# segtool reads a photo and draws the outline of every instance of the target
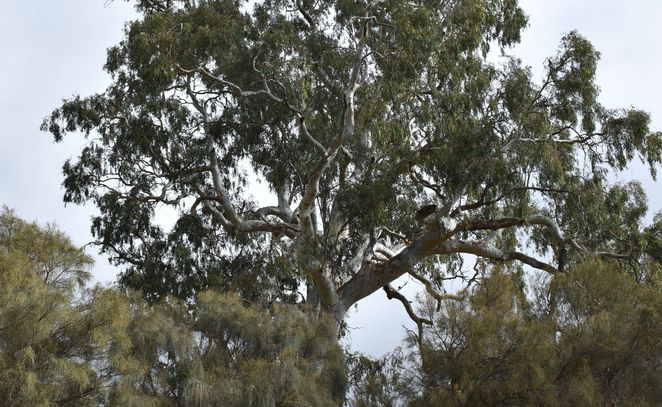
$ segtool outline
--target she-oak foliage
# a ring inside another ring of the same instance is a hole
[[[434,327],[427,328],[422,346],[412,341],[414,351],[395,351],[377,362],[358,358],[350,361],[353,393],[350,405],[354,407],[421,406],[654,406],[662,404],[662,341],[662,293],[658,288],[639,283],[620,269],[604,263],[595,262],[573,267],[571,272],[533,283],[534,291],[526,294],[520,276],[496,270],[467,298],[461,301],[446,303],[437,312],[435,303],[428,303],[423,312],[435,321]]]
[[[290,304],[274,304],[269,311],[231,295],[208,291],[199,294],[194,307],[170,298],[151,305],[138,296],[107,288],[84,289],[91,260],[55,228],[26,223],[5,208],[0,214],[0,397],[6,406],[95,405],[127,406],[204,405],[243,406],[337,406],[345,400],[345,358],[335,339],[335,324],[329,316],[321,319]],[[525,294],[521,273],[507,274],[496,267],[467,298],[438,307],[432,300],[423,310],[426,317],[436,320],[423,341],[413,336],[416,353],[389,355],[388,363],[350,357],[351,406],[509,405],[659,405],[662,400],[662,342],[662,294],[658,287],[642,284],[613,266],[598,263],[582,265],[537,285],[532,295]]]
[[[599,54],[584,37],[573,31],[562,37],[558,52],[546,61],[542,82],[536,82],[529,68],[505,52],[518,41],[528,19],[515,0],[265,0],[252,3],[235,0],[138,0],[139,20],[127,23],[124,40],[109,50],[105,68],[114,79],[105,92],[66,100],[42,125],[59,141],[69,132],[83,132],[89,140],[78,158],[64,165],[65,202],[94,202],[101,212],[91,226],[99,246],[116,262],[127,266],[119,281],[153,301],[170,294],[189,300],[206,287],[238,292],[243,299],[264,302],[305,302],[341,323],[348,307],[409,272],[435,293],[444,278],[464,278],[461,253],[478,256],[477,271],[497,263],[524,264],[553,274],[593,256],[622,261],[641,281],[656,279],[659,241],[656,226],[642,231],[641,221],[646,210],[645,195],[637,183],[609,186],[606,174],[624,169],[635,156],[648,164],[653,175],[662,158],[662,135],[648,131],[649,115],[634,109],[610,109],[599,104],[595,75]],[[180,216],[172,228],[163,228],[155,218],[166,207],[177,209]],[[417,209],[433,203],[438,209],[420,224],[414,220]],[[258,179],[271,193],[269,197],[252,195]],[[496,64],[486,57],[493,51],[503,52]]]
[[[200,294],[194,308],[171,298],[155,304],[148,303],[140,296],[110,288],[84,289],[91,260],[82,250],[73,246],[67,237],[52,226],[45,228],[23,221],[4,208],[0,213],[0,399],[3,406],[211,406],[264,406],[303,407],[338,406],[345,398],[344,356],[335,336],[335,323],[329,316],[321,319],[290,304],[276,304],[269,310],[244,302],[235,295],[209,291]]]

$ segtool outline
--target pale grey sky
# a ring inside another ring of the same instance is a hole
[[[0,204],[6,204],[26,219],[57,223],[79,246],[91,241],[89,222],[95,208],[62,204],[61,167],[66,159],[77,155],[83,143],[82,137],[67,137],[64,143],[54,144],[49,135],[39,131],[40,122],[64,98],[77,94],[86,95],[103,90],[109,79],[102,69],[106,48],[121,40],[124,21],[135,16],[130,2],[116,1],[104,6],[106,0],[3,0],[0,22],[0,124]],[[636,107],[652,113],[654,129],[662,130],[662,104],[658,101],[662,91],[662,58],[660,47],[662,40],[662,0],[632,0],[628,2],[613,0],[523,0],[522,5],[530,16],[530,25],[515,53],[539,73],[544,59],[554,53],[563,33],[575,29],[588,38],[602,54],[597,80],[602,90],[600,101],[608,107]],[[386,299],[381,291],[359,304],[357,312],[352,312],[348,322],[353,329],[349,341],[354,349],[373,355],[380,355],[401,343],[404,325],[411,326],[400,304]],[[662,184],[651,181],[643,166],[636,164],[625,175],[624,179],[640,179],[648,193],[651,214],[662,209]],[[99,256],[93,271],[96,280],[105,283],[113,281],[117,271]]]
[[[133,15],[133,7],[128,3],[117,1],[104,8],[104,0],[3,0],[0,18],[0,124],[0,203],[15,209],[18,215],[28,220],[37,220],[42,223],[56,222],[79,246],[91,241],[90,218],[94,208],[62,204],[61,169],[65,160],[78,155],[84,142],[83,137],[67,137],[63,143],[55,144],[49,135],[38,130],[44,117],[57,107],[61,100],[76,94],[86,95],[103,90],[110,80],[102,69],[105,59],[106,49],[121,40],[124,21]],[[116,272],[105,260],[98,258],[93,274],[99,282],[114,281]],[[95,253],[93,248],[87,252]]]

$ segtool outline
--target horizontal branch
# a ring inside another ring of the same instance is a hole
[[[481,220],[466,220],[460,223],[457,229],[464,231],[491,230],[495,230],[513,227],[517,227],[527,225],[537,225],[546,227],[550,233],[553,241],[558,244],[566,242],[559,225],[555,221],[548,217],[541,215],[534,215],[527,218],[518,218],[514,217],[510,218],[491,219]]]
[[[439,301],[451,300],[458,301],[462,301],[464,298],[464,296],[460,294],[455,294],[443,293],[436,290],[430,280],[411,270],[409,273],[413,278],[424,284],[427,292],[434,298]]]
[[[266,232],[285,235],[291,238],[295,237],[299,230],[296,226],[283,222],[273,223],[266,220],[258,219],[242,219],[237,217],[235,222],[228,219],[223,212],[219,211],[211,202],[223,203],[223,199],[219,197],[210,196],[202,191],[197,185],[193,187],[199,195],[191,208],[191,212],[194,212],[197,205],[201,202],[205,207],[220,224],[227,230],[234,230],[245,233]],[[261,210],[267,209],[262,207],[258,212]]]
[[[212,73],[203,66],[199,66],[193,69],[185,69],[178,65],[176,66],[184,73],[190,74],[198,72],[202,74],[206,77],[228,87],[233,94],[238,97],[247,97],[262,96],[285,106],[290,110],[296,113],[301,113],[298,109],[293,106],[285,99],[274,95],[271,91],[262,89],[254,90],[244,90],[236,84]]]
[[[487,189],[484,190],[483,195],[480,200],[469,204],[462,205],[459,207],[459,211],[466,211],[478,209],[482,207],[488,206],[497,203],[502,200],[508,195],[515,192],[526,191],[531,191],[545,193],[552,193],[571,194],[576,195],[576,193],[571,191],[555,188],[546,188],[527,186],[525,187],[516,187],[508,190],[497,197],[493,199],[489,200],[484,199],[487,192]]]
[[[565,144],[569,145],[586,143],[588,141],[597,136],[604,136],[604,133],[599,132],[593,133],[581,133],[571,126],[566,126],[550,134],[545,137],[535,138],[519,138],[518,141],[523,142],[540,143],[551,142],[559,144]],[[557,136],[567,131],[571,131],[575,134],[575,138],[569,139],[562,139]]]
[[[504,251],[493,246],[489,245],[484,245],[479,241],[449,240],[436,247],[434,251],[435,254],[453,254],[457,253],[472,254],[481,257],[497,261],[508,261],[517,260],[534,268],[542,270],[552,274],[559,273],[558,269],[546,263],[518,251]]]
[[[612,252],[602,251],[598,251],[591,253],[594,255],[598,257],[611,258],[622,260],[628,260],[632,258],[632,257],[631,253],[624,254]]]

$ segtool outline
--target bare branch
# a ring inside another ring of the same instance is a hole
[[[402,294],[396,290],[389,284],[384,286],[383,288],[386,293],[388,300],[396,299],[402,303],[406,311],[409,316],[416,324],[418,328],[419,333],[418,338],[419,338],[419,342],[422,341],[423,328],[422,325],[424,324],[432,326],[432,322],[428,319],[422,318],[417,315],[414,311],[410,301]]]
[[[211,73],[203,66],[193,69],[186,69],[179,67],[181,71],[189,74],[197,72],[201,73],[207,77],[227,86],[236,96],[241,97],[264,96],[276,102],[284,105],[290,110],[296,114],[302,136],[324,155],[310,174],[306,189],[299,206],[299,215],[302,229],[307,236],[315,229],[311,219],[314,201],[319,191],[319,182],[322,175],[333,160],[342,144],[346,132],[344,129],[342,136],[333,141],[330,147],[326,148],[311,135],[306,126],[303,114],[300,110],[291,105],[288,101],[277,96],[268,90],[245,91],[235,84]],[[218,194],[223,195],[218,187],[222,184],[215,182],[221,178],[214,155],[210,168],[212,172],[215,188]],[[237,225],[241,220],[230,212],[225,214],[233,224]],[[194,102],[194,106],[206,117],[206,112],[198,103]],[[195,102],[195,96],[191,92],[189,86],[189,93],[191,97]],[[354,126],[352,117],[352,133]],[[351,92],[353,98],[354,87]]]
[[[532,225],[539,225],[547,227],[547,228],[551,234],[552,239],[557,243],[563,242],[564,240],[563,232],[561,230],[558,224],[550,218],[540,215],[533,215],[526,219],[526,223]]]
[[[223,186],[218,160],[214,147],[213,141],[208,131],[209,121],[208,113],[205,107],[199,102],[190,85],[190,75],[187,81],[187,92],[195,109],[201,114],[205,129],[205,135],[207,138],[207,150],[209,154],[210,162],[208,168],[212,175],[212,180],[215,191],[223,208],[223,216],[236,227],[242,221],[239,217],[230,202],[228,193]],[[205,206],[212,206],[208,202]]]
[[[443,200],[445,198],[442,192],[442,188],[438,185],[432,183],[428,181],[411,166],[409,166],[409,176],[412,181],[421,185],[431,190],[436,194],[439,199]]]
[[[507,218],[480,220],[465,220],[459,225],[458,229],[465,231],[488,230],[495,230],[526,225],[536,225],[545,226],[550,233],[552,239],[556,244],[565,243],[566,240],[558,224],[550,218],[542,215],[534,215],[527,218]]]
[[[214,201],[220,202],[222,198],[216,197],[211,197],[202,191],[200,187],[194,184],[193,187],[196,191],[198,195],[194,204],[191,209],[193,212],[200,201],[218,222],[219,221],[224,228],[229,229],[234,228],[234,224],[227,219],[222,212],[217,209],[211,202]]]
[[[579,133],[574,127],[570,126],[566,126],[552,133],[545,137],[537,138],[520,138],[517,140],[521,142],[540,143],[551,142],[553,143],[570,145],[577,144],[581,144],[585,143],[589,141],[593,138],[597,136],[604,136],[604,133],[599,132],[593,133]],[[557,136],[566,131],[571,131],[575,134],[575,138],[569,139],[561,139]]]
[[[206,77],[224,85],[228,87],[233,94],[238,97],[246,97],[263,96],[285,106],[293,112],[300,114],[301,112],[286,100],[275,95],[270,90],[242,90],[240,86],[219,76],[213,74],[202,65],[192,69],[187,69],[177,65],[181,72],[189,74],[196,73],[201,73]]]
[[[326,155],[327,151],[324,146],[311,135],[305,123],[305,121],[302,115],[298,116],[300,132],[306,140],[307,140],[319,151],[324,155]]]
[[[474,202],[470,204],[461,205],[459,208],[460,211],[465,211],[474,210],[485,206],[492,205],[504,199],[506,196],[515,192],[524,191],[531,191],[545,193],[558,193],[571,194],[576,195],[576,193],[568,190],[553,188],[545,188],[529,186],[521,187],[512,188],[506,191],[499,196],[493,199],[489,200],[485,200],[488,188],[485,189],[479,201]]]
[[[177,65],[182,72],[189,73],[199,72],[208,78],[212,79],[225,85],[238,97],[246,97],[263,96],[277,103],[284,105],[289,110],[296,114],[299,124],[300,131],[303,137],[314,145],[323,154],[327,153],[326,149],[311,135],[306,126],[304,116],[302,111],[291,104],[284,98],[279,97],[272,93],[267,85],[267,79],[263,81],[266,89],[262,90],[251,90],[249,91],[243,90],[236,84],[213,74],[203,66],[193,69],[185,69]],[[274,81],[283,88],[285,87],[277,81]]]
[[[613,252],[603,251],[597,251],[592,253],[594,255],[598,257],[611,258],[622,260],[629,260],[633,257],[631,253],[623,254]]]
[[[409,271],[409,274],[414,278],[420,282],[424,284],[427,292],[434,298],[439,301],[449,300],[460,301],[464,300],[464,295],[460,294],[456,294],[442,293],[435,289],[432,282],[419,274],[413,271]]]
[[[285,235],[293,239],[299,231],[296,226],[285,223],[272,223],[265,220],[258,220],[254,219],[244,220],[234,223],[227,219],[223,212],[219,211],[211,202],[218,202],[222,204],[224,198],[210,196],[203,191],[199,186],[195,185],[193,187],[199,195],[191,208],[191,212],[194,212],[198,204],[202,203],[215,219],[220,222],[225,229],[248,233],[261,232],[267,232]]]
[[[493,246],[484,245],[483,242],[477,241],[448,240],[437,246],[434,251],[435,254],[440,254],[463,253],[470,254],[489,259],[499,261],[505,261],[518,260],[534,268],[542,270],[553,274],[558,273],[559,270],[552,266],[518,251],[504,251]]]

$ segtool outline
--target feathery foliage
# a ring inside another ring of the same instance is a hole
[[[83,286],[91,260],[54,226],[42,227],[21,220],[5,208],[0,215],[0,397],[6,406],[95,405],[138,406],[180,405],[193,406],[210,405],[266,407],[275,406],[335,406],[343,402],[345,395],[344,356],[334,337],[335,325],[330,318],[320,320],[290,304],[276,304],[270,309],[249,304],[235,295],[206,292],[200,294],[194,309],[175,299],[168,299],[156,304],[148,304],[140,295],[123,293],[116,289],[96,287],[90,290]]]
[[[353,406],[426,406],[433,405],[456,406],[512,406],[537,405],[552,406],[583,405],[654,406],[662,403],[662,344],[658,339],[662,333],[662,292],[657,288],[642,284],[612,265],[601,263],[588,263],[572,269],[569,273],[538,281],[529,293],[525,292],[521,279],[496,270],[463,302],[444,305],[440,313],[434,313],[435,303],[428,303],[427,313],[436,317],[434,327],[425,330],[425,339],[420,347],[414,337],[408,352],[396,352],[380,361],[363,361],[352,366]]]

